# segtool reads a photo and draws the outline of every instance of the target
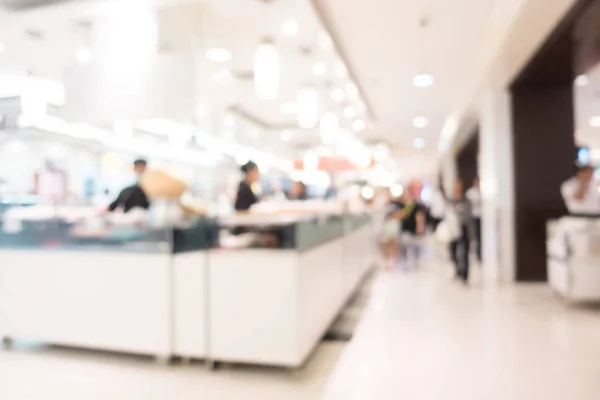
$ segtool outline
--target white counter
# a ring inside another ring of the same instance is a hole
[[[94,251],[67,248],[45,249],[0,250],[0,338],[24,339],[76,347],[153,355],[162,359],[174,356],[221,361],[241,362],[291,367],[301,366],[332,323],[371,265],[374,246],[373,224],[355,219],[342,236],[310,237],[315,233],[324,232],[318,223],[303,239],[308,244],[301,249],[218,249],[172,254],[161,248],[152,253],[102,250]],[[280,217],[282,225],[290,224],[290,217]]]
[[[558,220],[549,222],[547,230],[548,272],[548,277],[551,287],[568,301],[600,301],[600,218],[565,217]]]
[[[4,251],[0,252],[0,334],[6,338],[26,339],[70,346],[155,355],[165,357],[172,353],[170,321],[172,316],[170,255],[164,254],[82,252],[78,251],[38,250]]]
[[[324,335],[372,264],[373,248],[371,242],[373,238],[372,225],[367,224],[342,236],[305,251],[272,249],[210,250],[209,263],[209,312],[210,318],[209,331],[210,357],[213,361],[222,361],[295,367],[301,366]]]
[[[207,251],[198,251],[174,255],[167,253],[116,253],[49,250],[30,250],[10,251],[2,250],[0,254],[0,336],[7,339],[23,339],[77,347],[151,355],[164,359],[176,355],[186,357],[205,358],[207,354],[206,339],[206,295]]]

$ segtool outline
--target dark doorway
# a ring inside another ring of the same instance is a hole
[[[477,129],[470,137],[466,143],[457,154],[457,173],[459,178],[463,183],[466,189],[471,187],[476,179],[479,175],[479,130]]]
[[[584,18],[595,18],[593,22],[587,21],[587,26],[600,28],[600,10],[591,17],[588,12],[599,7],[600,0],[580,0],[565,18],[511,86],[513,122],[514,186],[516,250],[516,278],[520,281],[543,281],[547,280],[546,255],[546,221],[568,214],[560,190],[561,184],[573,175],[576,151],[573,91],[573,82],[583,66],[581,44],[590,35],[599,29],[578,29],[579,24]],[[600,54],[600,48],[596,48],[597,52],[590,51],[588,45],[586,61],[593,57],[588,54]]]

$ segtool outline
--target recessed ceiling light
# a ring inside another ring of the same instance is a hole
[[[364,121],[360,119],[358,119],[353,122],[352,126],[355,131],[359,132],[365,129],[366,125]]]
[[[314,64],[312,70],[315,75],[319,76],[323,76],[327,72],[327,68],[324,62],[318,62]]]
[[[335,88],[331,93],[331,98],[335,101],[339,102],[343,100],[345,97],[345,92],[340,88]]]
[[[348,118],[352,118],[356,117],[357,113],[357,111],[352,107],[346,107],[344,110],[344,115]]]
[[[435,82],[433,75],[425,73],[423,74],[418,74],[413,77],[413,84],[415,87],[422,88],[426,88],[432,86]]]
[[[422,149],[426,146],[426,142],[424,138],[415,138],[413,141],[413,147],[417,149]]]
[[[235,124],[235,119],[233,116],[229,115],[227,115],[224,119],[224,126],[230,128],[234,126]]]
[[[88,48],[83,46],[76,49],[76,51],[75,56],[78,63],[83,64],[89,63],[91,61],[92,55],[91,50]],[[1,49],[1,44],[0,47]]]
[[[600,116],[594,116],[590,118],[589,122],[590,126],[596,128],[600,128]]]
[[[346,90],[349,96],[352,97],[356,97],[358,94],[358,90],[357,86],[353,83],[348,83],[346,86]]]
[[[290,141],[291,139],[291,132],[288,130],[283,130],[282,132],[281,130],[280,136],[283,141]]]
[[[578,76],[577,76],[574,82],[576,86],[581,86],[579,87],[586,86],[589,84],[589,79],[587,75],[583,74]]]
[[[360,192],[362,197],[367,200],[371,200],[374,197],[375,193],[374,189],[372,187],[368,186],[363,186],[365,187],[362,187]]]
[[[214,62],[220,62],[218,63],[229,61],[232,57],[232,55],[230,51],[224,48],[212,48],[206,51],[206,56],[207,60]]]
[[[287,103],[283,103],[280,107],[280,112],[283,114],[295,114],[296,110],[296,104],[293,102],[285,102]]]
[[[390,187],[390,192],[393,197],[400,197],[404,193],[404,189],[402,185],[398,184],[396,184]]]
[[[284,35],[289,36],[293,36],[297,34],[299,26],[298,22],[294,20],[288,20],[283,23],[282,27],[282,31]]]
[[[429,120],[425,117],[417,117],[413,119],[413,126],[416,128],[421,129],[425,128],[429,126]]]

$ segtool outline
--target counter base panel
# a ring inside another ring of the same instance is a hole
[[[552,259],[548,259],[549,278],[549,282],[554,291],[561,295],[565,300],[581,302],[596,302],[600,301],[600,261],[591,259],[587,260],[573,261],[565,261]]]
[[[208,290],[207,286],[208,260],[208,251],[203,251],[180,254],[173,257],[173,343],[175,355],[190,358],[205,358],[207,354],[207,300]]]
[[[224,250],[211,251],[209,265],[210,292],[209,297],[210,333],[210,356],[213,360],[270,365],[296,365],[298,357],[298,292],[297,257],[295,251],[279,250],[253,250],[230,251]]]
[[[366,225],[347,235],[327,242],[308,251],[253,249],[229,250],[212,250],[209,257],[209,278],[210,358],[217,361],[296,367],[303,365],[354,292],[372,263],[371,226]]]
[[[147,354],[164,357],[171,355],[171,334],[168,322],[171,318],[170,265],[168,254],[151,254],[103,253],[83,254],[79,252],[34,251],[0,251],[0,336],[16,339],[32,340],[70,346],[131,353]]]

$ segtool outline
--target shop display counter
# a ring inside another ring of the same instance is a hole
[[[239,227],[276,235],[279,240],[277,248],[219,248],[209,251],[209,334],[210,358],[214,361],[221,361],[296,367],[302,365],[334,320],[370,266],[372,228],[370,215],[331,215],[237,215],[220,221],[222,227],[228,229]]]
[[[358,286],[371,265],[373,253],[373,217],[369,214],[238,215],[216,221],[209,219],[196,219],[176,228],[153,228],[149,225],[81,224],[56,218],[15,221],[0,220],[0,336],[8,340],[19,339],[85,348],[151,355],[164,359],[174,356],[189,358],[291,367],[297,367],[303,364]],[[219,246],[219,234],[241,227],[253,232],[269,233],[277,238],[276,247],[235,247]]]
[[[551,287],[568,301],[579,302],[600,301],[600,216],[570,216],[549,222],[547,227],[548,277]]]
[[[199,353],[206,349],[201,346],[191,347],[186,336],[193,329],[204,333],[204,316],[202,312],[191,314],[181,297],[190,295],[193,300],[199,299],[198,309],[202,311],[205,293],[202,288],[190,288],[187,283],[188,274],[205,274],[207,249],[215,238],[210,221],[201,220],[180,228],[167,228],[100,226],[88,227],[53,219],[34,221],[20,221],[18,225],[6,221],[0,222],[0,335],[6,339],[24,339],[63,345],[169,357],[178,350]],[[173,325],[183,327],[179,336],[175,335]]]

